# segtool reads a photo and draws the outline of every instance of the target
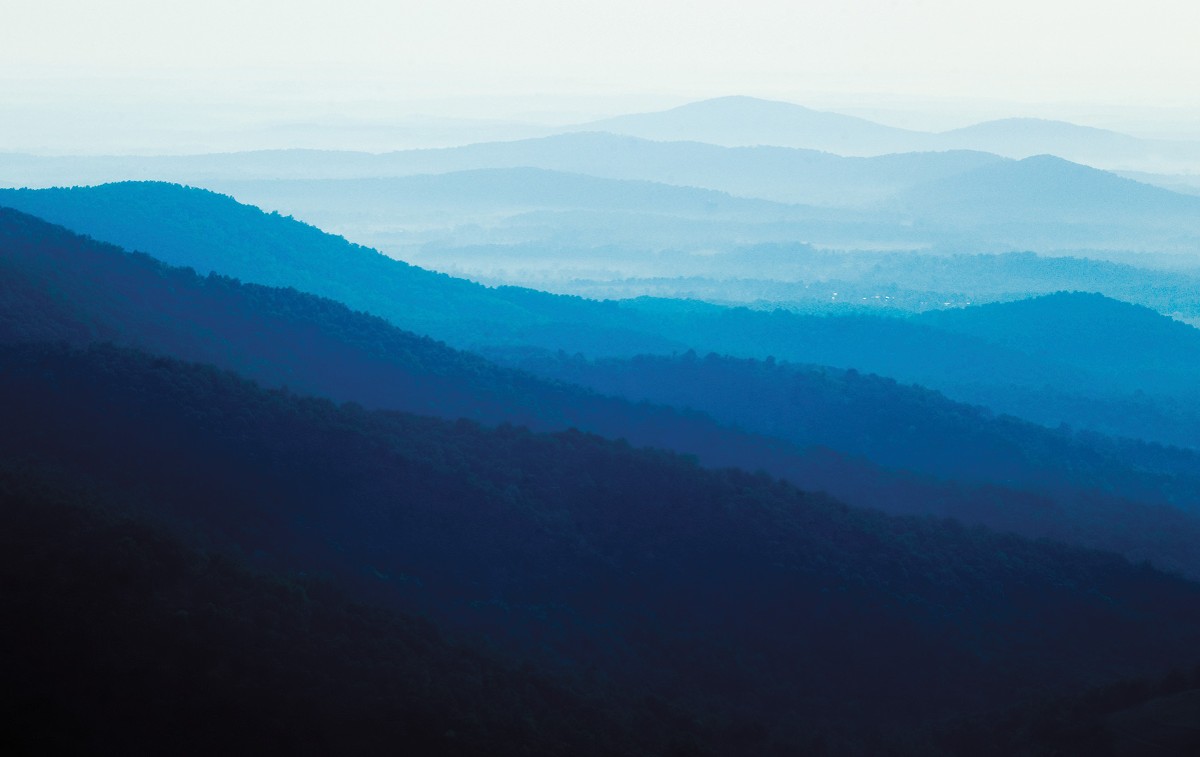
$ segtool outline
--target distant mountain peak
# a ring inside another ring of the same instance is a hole
[[[982,134],[1018,133],[1065,136],[1078,135],[1099,136],[1103,135],[1132,140],[1136,138],[1113,131],[1060,120],[1031,117],[1011,117],[984,121],[968,126],[943,132],[948,135],[959,134]]]
[[[941,214],[959,219],[969,217],[980,221],[1000,217],[1062,224],[1086,222],[1112,224],[1118,218],[1141,218],[1139,222],[1178,225],[1200,210],[1200,200],[1049,154],[1038,154],[1018,160],[990,163],[961,174],[933,181],[908,191],[902,201],[909,210]]]
[[[631,114],[578,125],[572,130],[607,131],[662,141],[696,141],[727,146],[769,145],[810,149],[849,155],[868,155],[910,151],[921,148],[929,135],[887,126],[858,117],[809,108],[795,103],[736,95],[731,95],[693,102],[662,111]]]
[[[1023,300],[926,313],[919,320],[937,327],[985,338],[1035,354],[1059,356],[1071,355],[1098,363],[1093,370],[1113,365],[1130,366],[1155,366],[1158,372],[1171,361],[1200,355],[1200,331],[1146,307],[1112,298],[1096,292],[1061,291]]]
[[[767,99],[741,95],[728,95],[696,101],[679,106],[669,110],[677,111],[688,109],[700,110],[709,109],[715,110],[730,109],[752,109],[816,113],[823,112],[808,107],[787,101]]]

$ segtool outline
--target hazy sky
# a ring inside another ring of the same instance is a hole
[[[617,96],[668,101],[737,93],[809,102],[849,95],[848,102],[973,98],[1030,103],[1092,103],[1143,107],[1200,109],[1200,57],[1196,45],[1200,6],[1196,0],[847,0],[839,2],[672,0],[319,0],[103,0],[0,0],[0,91],[9,106],[67,107],[75,99],[122,100],[128,105],[205,105],[233,119],[241,104],[273,109],[280,116],[357,102],[436,113],[436,101],[491,96],[478,115],[537,117],[537,99],[509,100],[524,105],[506,112],[494,103],[510,96],[554,95],[562,112],[595,98],[593,109],[622,109]]]

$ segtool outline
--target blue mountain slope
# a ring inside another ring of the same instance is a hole
[[[414,151],[380,156],[380,164],[396,171],[440,171],[492,167],[530,166],[614,178],[651,180],[670,184],[702,187],[787,202],[820,204],[853,204],[886,195],[917,182],[962,172],[1000,159],[994,156],[975,152],[924,153],[861,159],[847,158],[824,152],[776,147],[723,147],[697,142],[664,142],[596,132],[581,132],[510,143],[492,143],[440,150]]]
[[[876,158],[846,158],[825,152],[777,147],[725,147],[697,142],[664,142],[598,132],[578,132],[510,142],[492,142],[449,148],[410,150],[387,153],[286,150],[187,156],[84,156],[65,158],[0,153],[0,183],[15,187],[70,186],[128,180],[152,179],[219,188],[226,182],[382,178],[486,169],[535,168],[613,179],[637,180],[710,189],[782,202],[825,205],[856,204],[878,200],[913,184],[966,171],[1002,159],[985,153],[961,150],[885,156]]]
[[[423,724],[434,714],[464,712],[472,739],[489,732],[548,754],[575,754],[570,746],[521,735],[537,721],[501,728],[495,713],[541,689],[535,671],[567,670],[581,691],[635,692],[638,731],[684,730],[701,720],[727,736],[715,754],[744,754],[746,742],[767,744],[775,754],[803,753],[820,733],[857,743],[860,730],[884,731],[1001,709],[1015,700],[1127,675],[1153,675],[1194,653],[1200,638],[1200,586],[1109,555],[962,527],[954,522],[882,516],[740,471],[706,471],[683,459],[573,432],[547,435],[364,410],[260,388],[225,372],[108,347],[81,353],[45,346],[0,349],[0,421],[13,433],[0,437],[6,498],[2,521],[26,536],[64,509],[45,502],[48,486],[28,473],[56,469],[59,483],[85,487],[73,505],[103,494],[100,517],[120,527],[42,532],[34,549],[2,530],[5,599],[19,586],[21,602],[0,635],[41,625],[45,634],[4,645],[5,669],[29,670],[11,657],[52,644],[62,656],[38,672],[59,683],[22,711],[80,727],[91,722],[72,711],[159,675],[205,681],[202,691],[175,692],[203,706],[230,688],[250,700],[220,712],[224,729],[251,712],[301,721],[311,708],[267,707],[251,695],[310,698],[323,693],[328,657],[364,665],[361,676],[379,685],[362,643],[386,656],[378,664],[403,676],[384,691],[427,688],[434,713],[405,709],[391,716]],[[471,686],[430,675],[433,643],[371,643],[384,629],[369,606],[329,617],[323,585],[414,614],[525,662],[518,678],[479,662]],[[248,594],[238,582],[195,580],[223,567],[228,549],[294,579]],[[182,561],[165,539],[127,520],[141,506],[184,530],[207,554]],[[285,691],[261,692],[262,675],[274,677],[304,629],[315,645]],[[277,628],[254,639],[258,663],[229,667],[231,645],[244,645],[248,630]],[[478,754],[439,730],[411,743],[441,745],[435,754]],[[145,708],[124,701],[116,714],[125,728],[145,728]],[[10,474],[14,453],[28,460],[24,480]],[[471,718],[473,691],[489,701]],[[112,666],[113,650],[136,665]],[[568,715],[573,732],[589,710]],[[530,688],[507,691],[523,677]]]
[[[333,298],[387,319],[399,326],[459,345],[526,339],[560,345],[563,331],[577,331],[582,320],[593,325],[576,335],[595,344],[607,343],[612,349],[669,350],[680,346],[662,338],[638,332],[618,308],[516,288],[493,289],[412,266],[288,218],[266,213],[215,193],[159,183],[123,183],[90,188],[0,192],[0,204],[14,207],[91,236],[132,250],[145,251],[170,264],[193,268],[202,273],[216,271],[252,283],[293,288]]]
[[[278,202],[302,203],[309,197],[315,209],[346,212],[358,207],[364,212],[387,207],[400,218],[414,210],[433,208],[449,215],[457,211],[583,208],[608,211],[629,211],[700,217],[745,216],[771,220],[796,214],[795,207],[758,199],[733,197],[718,191],[639,180],[602,178],[529,167],[489,168],[399,177],[381,178],[221,183],[240,197],[267,194]]]
[[[1037,354],[1057,355],[1061,359],[1095,368],[1131,367],[1162,364],[1177,361],[1181,364],[1200,364],[1200,330],[1162,315],[1146,307],[1131,304],[1093,293],[1066,291],[1026,300],[931,312],[915,317],[920,321],[943,329],[969,334]]]
[[[926,313],[916,318],[919,322],[980,339],[1027,354],[1072,364],[1093,374],[1121,377],[1128,388],[1195,398],[1200,396],[1200,330],[1142,307],[1095,294],[1076,292],[1062,292],[1027,300]]]
[[[669,301],[598,302],[514,288],[492,289],[409,266],[288,219],[266,214],[212,193],[150,182],[65,190],[1,192],[0,203],[17,206],[80,232],[133,249],[143,250],[174,264],[221,272],[250,282],[291,287],[332,298],[384,318],[399,327],[441,339],[461,349],[488,346],[532,346],[596,356],[683,352],[690,348],[747,357],[767,357],[867,371],[945,391],[955,399],[984,404],[1042,422],[1089,427],[1088,401],[1137,389],[1117,374],[1099,375],[1051,358],[1041,358],[970,335],[939,329],[925,323],[863,316],[835,318],[720,308],[694,312],[685,304]],[[1060,387],[1072,393],[1079,402],[1044,396],[1045,387]],[[1114,433],[1129,433],[1119,424],[1102,426]]]
[[[1102,168],[1167,172],[1200,167],[1200,144],[1193,141],[1142,139],[1111,131],[1059,121],[1034,118],[1001,118],[939,133],[901,129],[851,116],[806,108],[796,104],[743,97],[726,97],[692,103],[662,112],[632,114],[581,125],[575,128],[601,130],[659,140],[689,139],[724,145],[774,145],[820,150],[843,155],[869,156],[897,153],[967,149],[981,151],[1018,159],[1048,153]]]
[[[1153,151],[1153,145],[1135,137],[1109,130],[1079,125],[1063,121],[1032,118],[1007,118],[988,121],[938,134],[942,144],[957,146],[964,149],[981,149],[1010,157],[1023,158],[1043,154],[1075,157],[1081,153],[1120,159]]]
[[[1172,227],[1192,231],[1200,227],[1200,198],[1189,197],[1047,155],[1042,155],[1018,161],[992,164],[955,176],[930,182],[902,193],[888,206],[902,209],[922,219],[957,224],[1015,223],[1100,224],[1137,224],[1153,228]]]
[[[677,408],[636,404],[504,368],[393,327],[381,320],[304,293],[240,283],[220,276],[204,277],[79,237],[26,215],[0,210],[0,342],[65,342],[81,346],[107,341],[233,369],[260,382],[377,407],[551,429],[570,426],[695,455],[705,464],[764,469],[807,487],[835,492],[851,501],[896,512],[938,513],[1029,534],[1100,546],[1200,575],[1187,534],[1200,538],[1200,522],[1178,509],[1200,508],[1200,474],[1190,454],[1096,439],[1080,440],[950,403],[932,393],[878,379],[812,377],[751,362],[685,361],[680,366],[643,359],[626,378],[667,391],[656,398]],[[724,388],[734,375],[760,403],[748,416],[738,403],[704,406],[705,387],[716,387],[717,396],[746,396]],[[708,409],[746,430],[721,426],[688,407]],[[859,456],[920,471],[919,476],[879,468]],[[1095,495],[1085,491],[1101,480],[1112,495]],[[931,437],[921,448],[911,441],[919,428]],[[855,457],[807,448],[813,444],[837,448]],[[639,402],[650,396],[605,386]],[[787,426],[761,423],[762,411]],[[918,449],[929,450],[928,460],[913,460]],[[693,306],[696,316],[721,310]]]
[[[856,117],[815,110],[790,103],[739,96],[729,96],[692,103],[665,111],[627,115],[583,124],[579,130],[605,131],[659,140],[691,140],[729,146],[772,145],[822,150],[844,155],[868,155],[928,149],[930,135],[886,126]]]
[[[528,166],[619,179],[635,179],[706,188],[785,202],[822,205],[857,204],[889,195],[915,183],[960,173],[1002,159],[984,153],[965,151],[892,155],[874,158],[847,158],[824,152],[768,146],[750,147],[724,147],[698,142],[650,140],[598,132],[581,132],[507,143],[491,143],[436,150],[410,151],[378,156],[378,170],[408,173]]]

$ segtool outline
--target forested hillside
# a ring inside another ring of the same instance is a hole
[[[1057,689],[1129,675],[1154,675],[1194,654],[1200,587],[1112,557],[924,519],[898,519],[846,507],[762,476],[698,468],[686,460],[572,432],[548,436],[364,410],[258,388],[227,373],[111,348],[79,353],[60,348],[20,347],[3,349],[3,408],[7,459],[58,469],[58,479],[86,481],[190,532],[216,549],[235,549],[265,568],[321,574],[359,596],[426,616],[471,638],[483,633],[509,651],[555,670],[577,671],[667,699],[721,723],[742,722],[766,750],[798,747],[820,733],[842,745],[863,744],[933,718],[987,710],[1048,687]]]
[[[551,380],[539,379],[394,328],[383,321],[297,291],[246,285],[218,276],[205,277],[81,238],[12,211],[0,218],[8,252],[0,261],[6,288],[0,300],[0,338],[8,342],[63,341],[80,346],[107,341],[236,370],[265,384],[379,407],[494,423],[520,423],[544,430],[573,427],[698,456],[705,465],[763,469],[808,488],[833,492],[853,503],[903,513],[936,513],[1026,534],[1103,548],[1200,576],[1192,539],[1200,536],[1196,510],[1200,492],[1194,453],[1084,436],[1074,438],[946,402],[935,395],[874,378],[830,383],[825,377],[747,361],[645,360],[623,365],[625,380],[607,383],[569,360],[557,376],[550,365],[530,363],[530,369],[549,372]],[[605,396],[556,379],[585,383],[634,401]],[[931,434],[922,445],[913,445],[918,426]],[[699,409],[742,429],[720,426]],[[626,385],[654,386],[654,397]],[[633,404],[648,398],[662,405]],[[730,381],[752,391],[740,394]]]
[[[1182,444],[1185,436],[1168,425],[1160,431],[1126,411],[1131,404],[1145,404],[1149,413],[1170,416],[1182,398],[1150,392],[1139,395],[1138,377],[1084,369],[1049,354],[1035,355],[967,333],[899,319],[859,314],[833,317],[706,306],[679,300],[600,302],[511,287],[490,288],[413,267],[286,218],[269,215],[212,193],[156,183],[127,183],[91,188],[1,193],[0,204],[8,203],[82,233],[203,272],[214,271],[246,282],[293,288],[331,298],[383,318],[401,328],[440,339],[460,349],[506,346],[533,346],[594,356],[631,356],[644,353],[707,352],[852,368],[943,391],[953,399],[983,405],[1046,425],[1093,428],[1109,434]],[[1194,369],[1184,360],[1172,369],[1180,376]]]

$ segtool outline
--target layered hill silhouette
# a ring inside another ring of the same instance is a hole
[[[940,133],[939,137],[943,144],[988,145],[987,152],[1019,159],[1047,153],[1063,157],[1087,154],[1100,158],[1128,158],[1147,151],[1146,141],[1119,132],[1074,124],[1058,120],[1031,118],[1007,118],[987,121]]]
[[[517,235],[533,214],[557,214],[539,223],[550,226],[549,234],[567,235],[579,227],[567,213],[580,211],[605,217],[694,222],[733,222],[745,233],[754,234],[754,227],[788,223],[793,227],[812,221],[824,222],[839,215],[828,210],[776,203],[755,198],[734,197],[723,192],[637,180],[611,179],[542,169],[519,167],[471,170],[387,178],[221,182],[214,186],[246,203],[296,216],[323,228],[343,228],[349,237],[371,241],[383,230],[406,232],[431,228],[442,230],[433,240],[444,240],[448,233],[465,226],[477,237],[496,226],[504,237],[506,226],[518,226]],[[431,237],[427,231],[418,238]]]
[[[819,150],[849,156],[871,156],[895,153],[958,149],[981,151],[1016,159],[1050,153],[1070,160],[1108,169],[1155,171],[1178,171],[1180,166],[1200,166],[1200,143],[1185,141],[1143,139],[1113,131],[1048,119],[1026,118],[997,119],[939,133],[896,128],[857,117],[807,108],[793,103],[735,96],[699,101],[664,111],[633,114],[593,122],[577,127],[658,140],[693,140],[722,145],[772,145]]]
[[[148,511],[129,490],[100,490],[76,469],[47,468],[0,462],[0,489],[5,505],[0,515],[0,596],[7,618],[0,631],[0,658],[6,684],[0,694],[5,714],[0,744],[7,753],[240,754],[251,752],[314,755],[346,750],[358,754],[394,754],[399,744],[423,754],[643,754],[694,744],[698,754],[712,754],[721,737],[700,727],[670,723],[671,709],[654,719],[639,715],[639,703],[596,687],[583,692],[579,684],[448,637],[428,621],[364,602],[351,591],[303,572],[275,573],[254,568],[230,550],[217,549],[204,529],[179,526],[164,510]]]
[[[1194,326],[1170,319],[1144,307],[1125,303],[1095,294],[1063,292],[1027,300],[927,313],[917,317],[920,321],[1030,355],[1046,357],[1084,369],[1100,383],[1117,388],[1127,399],[1095,414],[1092,428],[1124,428],[1127,435],[1164,440],[1191,447],[1195,444],[1188,440],[1196,420],[1191,408],[1196,406],[1200,351],[1200,331]]]
[[[374,156],[319,153],[177,158],[143,164],[230,173],[227,191],[348,234],[368,228],[430,256],[528,254],[569,275],[572,258],[604,260],[613,284],[693,258],[737,282],[741,266],[821,271],[829,308],[777,307],[751,298],[757,286],[810,287],[804,278],[738,282],[753,308],[657,297],[597,301],[440,275],[211,191],[152,182],[0,193],[0,600],[6,609],[0,644],[0,751],[511,754],[1126,754],[1152,742],[1187,750],[1200,669],[1200,457],[1194,432],[1200,395],[1200,330],[1165,316],[1195,307],[1189,274],[1025,255],[937,257],[953,249],[1071,249],[1094,242],[1121,260],[1125,250],[1195,251],[1200,206],[1190,199],[1046,155],[1013,161],[968,151],[851,158],[781,147],[729,147],[575,131],[543,140]],[[617,121],[650,130],[692,126],[715,134],[821,134],[848,142],[948,139],[741,97]],[[1061,124],[1015,121],[962,130],[959,140],[1076,140],[1113,154],[1146,145]],[[338,178],[296,179],[298,156]],[[828,207],[787,204],[824,184]],[[865,240],[863,257],[828,257],[849,239]],[[736,194],[757,181],[786,202]],[[929,248],[920,260],[887,256],[906,245]],[[921,305],[859,306],[892,295]],[[968,283],[999,303],[975,305]]]
[[[913,151],[928,138],[922,133],[882,125],[865,119],[811,109],[790,103],[740,96],[728,96],[688,104],[664,111],[626,115],[582,124],[581,130],[626,134],[652,140],[688,140],[728,146],[770,145],[820,150],[841,155],[874,155]]]
[[[372,169],[411,173],[440,172],[488,168],[534,167],[609,178],[642,180],[725,191],[735,195],[801,204],[852,205],[894,193],[900,188],[965,171],[1000,160],[996,156],[970,151],[892,155],[868,159],[846,158],[826,152],[775,147],[728,148],[700,142],[656,141],[599,132],[581,132],[507,143],[490,143],[438,150],[408,151],[378,156]]]
[[[488,288],[410,266],[287,218],[267,214],[211,192],[158,183],[124,183],[88,188],[0,192],[0,202],[104,241],[148,253],[172,265],[190,266],[203,273],[215,271],[250,282],[273,286],[288,286],[333,298],[385,318],[396,325],[438,338],[460,347],[514,342],[589,352],[652,352],[697,346],[657,334],[659,320],[612,303],[599,303],[516,288]]]
[[[579,361],[522,364],[551,380],[504,368],[388,325],[382,320],[294,290],[247,285],[215,275],[204,277],[79,237],[28,216],[4,210],[0,338],[9,342],[65,342],[79,346],[109,341],[233,369],[266,384],[379,407],[488,422],[515,422],[541,429],[578,428],[697,455],[704,464],[764,469],[806,487],[834,492],[852,502],[899,512],[937,513],[1033,535],[1116,549],[1130,556],[1200,576],[1191,544],[1200,527],[1185,511],[1200,508],[1200,476],[1195,455],[1102,439],[1077,439],[951,403],[932,393],[874,378],[858,380],[835,371],[801,371],[746,361],[642,359],[620,369],[628,383],[606,382]],[[558,380],[564,378],[627,397],[630,401],[607,397]],[[658,406],[634,403],[650,398],[637,385],[656,387]],[[732,379],[755,388],[750,396],[728,387]],[[723,427],[695,410],[705,411],[742,429]],[[759,398],[750,407],[727,401],[734,396]],[[930,436],[923,447],[912,444],[922,431]],[[815,444],[841,453],[808,449]]]
[[[1146,435],[1147,426],[1126,411],[1142,383],[1127,375],[1094,372],[1051,356],[1050,360],[983,339],[914,321],[868,316],[829,317],[724,308],[667,300],[599,302],[510,287],[490,288],[413,267],[286,218],[270,215],[209,192],[156,183],[126,183],[101,187],[0,193],[0,204],[9,204],[96,238],[152,254],[168,263],[219,272],[249,282],[294,288],[335,299],[386,319],[394,325],[467,349],[502,346],[531,346],[599,357],[695,351],[857,369],[944,391],[950,397],[1053,426],[1063,423],[1113,434],[1185,443],[1169,428],[1163,436]],[[1137,401],[1160,405],[1160,398],[1148,394]],[[1186,374],[1193,365],[1184,359],[1176,369]]]
[[[1074,224],[1122,224],[1152,226],[1160,223],[1181,225],[1180,231],[1194,231],[1200,200],[1047,155],[1042,155],[1018,161],[988,165],[908,191],[896,203],[920,217],[961,224],[995,222]]]
[[[775,146],[725,147],[693,141],[661,141],[597,132],[577,132],[526,140],[378,154],[287,150],[225,155],[71,160],[25,156],[0,157],[0,166],[11,184],[80,184],[132,177],[163,179],[215,189],[268,209],[290,214],[399,255],[424,245],[512,244],[536,239],[559,249],[577,266],[596,258],[595,248],[616,245],[643,251],[679,248],[694,251],[729,250],[740,244],[803,242],[826,248],[849,250],[1038,251],[1195,253],[1199,199],[1040,154],[1016,162],[985,152],[917,144],[909,152],[864,158]],[[735,98],[685,106],[686,113],[748,109],[751,114],[728,123],[763,124],[754,109],[787,112],[800,106]],[[738,199],[702,192],[698,189],[735,194]]]
[[[748,175],[731,168],[732,182],[716,176],[700,184],[747,195],[736,200],[687,188],[652,187],[623,177],[603,180],[559,172],[543,173],[520,167],[471,170],[424,176],[369,180],[218,182],[210,186],[262,207],[285,212],[328,227],[335,222],[346,236],[379,245],[381,228],[418,230],[435,222],[442,230],[471,225],[474,234],[465,239],[505,243],[530,238],[585,248],[617,243],[651,249],[729,249],[738,243],[803,241],[836,249],[973,249],[988,252],[1086,250],[1195,253],[1200,232],[1200,199],[1044,154],[1012,162],[977,153],[920,153],[856,159],[828,156],[821,160],[774,159],[771,147],[736,151],[774,165],[775,174],[765,179],[766,190],[754,191],[755,174],[772,170],[764,166]],[[705,222],[708,247],[689,236],[679,219]],[[808,206],[755,202],[752,196],[806,201]],[[414,238],[453,245],[461,238],[445,234]],[[637,225],[637,235],[622,235],[612,230],[623,225]],[[653,178],[655,183],[691,179],[677,174]],[[770,190],[772,183],[793,187],[790,193]],[[579,212],[604,215],[597,223]],[[690,165],[711,166],[711,161],[699,158]],[[531,221],[521,213],[543,213]],[[732,160],[745,165],[739,153]]]
[[[1185,393],[1196,386],[1196,366],[1200,365],[1200,329],[1165,317],[1148,308],[1119,301],[1095,293],[1060,292],[1051,295],[1013,302],[931,312],[917,316],[918,320],[948,331],[970,335],[1036,356],[1051,357],[1096,373],[1130,376],[1127,380],[1131,386],[1141,386],[1148,392]]]
[[[983,254],[860,251],[850,254],[794,243],[780,244],[746,244],[710,256],[667,250],[650,256],[628,249],[591,250],[603,260],[569,278],[555,273],[563,258],[573,253],[547,243],[471,245],[430,251],[430,262],[448,256],[484,281],[496,280],[502,272],[518,265],[537,268],[529,284],[558,293],[597,299],[627,300],[642,297],[698,300],[718,305],[785,309],[800,313],[903,315],[987,303],[1012,301],[1066,291],[1090,292],[1150,308],[1162,314],[1195,325],[1200,324],[1200,306],[1193,294],[1200,285],[1200,270],[1192,268],[1151,268],[1164,259],[1125,255],[1114,261],[1067,255],[1041,255],[1030,252]]]
[[[379,318],[352,311],[343,304],[293,290],[248,284],[213,274],[203,278],[190,269],[170,267],[147,256],[89,240],[16,211],[0,210],[0,232],[4,241],[2,337],[9,342],[63,342],[80,345],[109,341],[234,369],[266,383],[370,405],[495,421],[503,419],[523,423],[561,423],[563,413],[586,413],[585,406],[604,401],[499,367],[425,337],[395,328]],[[612,410],[597,408],[596,416],[605,417]]]
[[[980,153],[974,160],[1021,159],[1046,154],[1104,169],[1148,175],[1153,183],[1169,182],[1169,174],[1193,173],[1200,168],[1200,142],[1143,139],[1105,129],[1040,118],[1001,118],[938,133],[896,128],[856,117],[808,108],[791,103],[733,96],[695,102],[661,112],[628,114],[560,129],[528,129],[510,139],[484,137],[451,147],[368,152],[310,149],[281,149],[179,156],[49,156],[14,153],[0,154],[0,166],[5,186],[44,186],[99,183],[133,179],[198,183],[242,179],[360,178],[484,168],[537,167],[609,177],[664,181],[738,192],[737,185],[772,189],[772,199],[808,203],[820,187],[804,184],[817,176],[838,185],[847,177],[877,176],[872,169],[884,168],[889,162],[836,161],[836,156],[873,157],[925,152],[902,159],[916,172],[955,165],[967,156],[935,155],[957,151]],[[799,177],[802,189],[790,189],[764,161],[776,159],[780,167],[818,173]],[[705,159],[689,167],[678,160],[688,154]],[[640,167],[630,162],[633,153],[647,161]],[[851,193],[832,191],[826,197],[853,197]],[[718,147],[776,149],[720,151]]]
[[[60,347],[0,348],[5,455],[35,470],[52,465],[58,480],[97,487],[127,511],[153,514],[218,552],[234,548],[265,569],[325,575],[339,590],[400,610],[421,613],[454,634],[483,634],[539,667],[586,670],[621,689],[673,701],[685,714],[707,712],[706,722],[736,727],[739,748],[765,753],[811,748],[816,736],[854,745],[946,716],[1012,703],[1025,695],[1133,675],[1154,675],[1195,654],[1199,586],[1111,556],[964,528],[952,522],[889,518],[802,493],[764,476],[702,469],[683,459],[573,432],[549,436],[379,412],[263,390],[226,372],[111,348],[77,352]],[[172,558],[169,543],[146,555],[145,539],[127,537],[118,572],[92,571],[93,591],[133,580],[132,586],[163,586],[155,569]],[[248,610],[237,635],[217,648],[214,664],[230,659],[229,643],[252,645],[259,625],[286,622],[296,602],[284,588],[274,617]],[[193,645],[216,644],[225,625],[183,615]],[[156,632],[153,613],[139,632],[157,647],[182,655],[177,634]],[[127,623],[142,624],[145,593],[124,598]],[[317,632],[309,659],[321,661],[331,645]],[[339,632],[353,645],[371,630],[360,625]],[[182,591],[209,580],[184,571]],[[89,695],[66,695],[77,708]]]
[[[1056,120],[1032,118],[1007,118],[984,122],[938,134],[936,138],[939,145],[952,148],[980,150],[1012,158],[1021,159],[1043,154],[1052,154],[1075,162],[1110,170],[1130,170],[1176,172],[1185,167],[1196,168],[1200,157],[1200,144],[1193,141],[1137,138],[1123,133]]]
[[[1007,416],[996,416],[985,408],[950,401],[937,392],[854,371],[716,356],[641,356],[628,360],[591,360],[559,353],[505,351],[493,353],[501,360],[537,374],[596,389],[605,394],[698,410],[735,427],[791,441],[801,446],[818,445],[876,461],[888,467],[948,478],[1055,488],[1054,478],[1094,466],[1080,459],[1065,463],[1083,450],[1066,451],[1083,441],[1061,431],[1053,431]],[[1200,457],[1184,450],[1149,452],[1150,447],[1132,441],[1104,440],[1097,447],[1112,444],[1113,460],[1095,465],[1096,475],[1119,459],[1159,472],[1188,477],[1200,474]]]
[[[614,307],[605,308],[610,317],[597,321],[595,329],[579,328],[597,310],[593,303],[516,288],[491,289],[405,264],[293,220],[270,214],[210,192],[157,183],[125,183],[92,188],[4,193],[1,202],[100,240],[152,254],[170,265],[191,267],[205,274],[215,271],[250,283],[293,288],[336,299],[352,307],[389,319],[393,324],[459,345],[513,339],[550,339],[559,347],[567,330],[583,344],[607,343],[642,350],[672,349],[672,342],[635,331],[633,320]]]
[[[373,242],[380,227],[412,231],[431,225],[444,229],[473,226],[471,239],[506,243],[531,237],[583,247],[642,241],[643,249],[693,249],[727,249],[738,243],[804,241],[837,249],[907,248],[976,249],[989,252],[1105,249],[1165,253],[1194,253],[1200,231],[1200,199],[1046,155],[1015,161],[992,160],[970,152],[940,155],[913,154],[867,159],[831,158],[832,164],[816,170],[794,169],[803,178],[784,182],[813,189],[794,194],[815,205],[793,205],[641,180],[602,178],[534,168],[493,168],[394,178],[321,180],[218,182],[210,185],[247,202],[325,225],[335,223],[349,237]],[[680,229],[679,218],[708,224],[709,248],[700,245]],[[637,236],[620,236],[608,227],[625,223],[640,226]],[[453,245],[456,237],[443,233],[430,240]],[[525,216],[539,212],[537,233],[524,228],[535,225]],[[580,213],[603,214],[600,224]],[[777,161],[776,170],[788,171],[787,162]],[[670,233],[655,228],[657,218]],[[769,189],[757,194],[780,196]],[[727,184],[719,179],[706,185]]]
[[[913,184],[965,171],[1001,159],[984,153],[964,151],[895,155],[866,159],[845,158],[826,152],[775,147],[729,148],[698,142],[662,142],[600,132],[577,132],[509,142],[492,142],[448,148],[372,153],[302,150],[282,150],[208,155],[53,158],[40,156],[0,155],[0,167],[9,186],[65,186],[137,179],[162,180],[225,189],[228,182],[383,178],[487,169],[537,168],[603,178],[645,181],[723,191],[736,195],[798,204],[849,205],[880,199]]]
[[[752,197],[735,197],[723,192],[630,179],[612,179],[534,168],[519,167],[460,171],[389,178],[222,182],[211,185],[243,202],[289,215],[399,256],[478,242],[508,244],[536,240],[557,251],[558,264],[621,266],[619,254],[628,249],[644,259],[648,253],[676,249],[696,252],[748,242],[769,242],[831,235],[836,238],[881,236],[886,239],[907,235],[897,220],[869,218],[859,211],[784,204]],[[619,247],[616,257],[596,253],[597,247]]]
[[[315,196],[325,199],[324,192],[330,191],[340,205],[329,206],[328,210],[346,212],[357,206],[365,213],[384,205],[390,205],[398,215],[414,210],[453,208],[497,210],[576,209],[631,211],[700,217],[730,215],[772,220],[800,213],[803,209],[747,198],[736,198],[722,192],[637,180],[616,180],[538,168],[514,167],[510,168],[488,168],[400,177],[310,181],[247,182],[234,185],[243,191],[289,193],[292,198]]]
[[[1191,294],[1200,284],[1200,270],[1162,270],[1125,263],[1079,257],[1045,256],[1028,253],[931,255],[908,253],[861,254],[850,257],[834,252],[819,253],[797,250],[793,268],[784,270],[789,279],[856,286],[875,295],[901,289],[924,294],[924,301],[897,303],[896,307],[906,307],[916,310],[940,309],[946,298],[965,304],[1015,300],[1060,292],[1081,291],[1102,294],[1110,298],[1143,305],[1165,315],[1191,319],[1200,317]],[[750,256],[759,250],[750,247],[743,253]],[[771,258],[772,262],[783,258],[778,253]]]

